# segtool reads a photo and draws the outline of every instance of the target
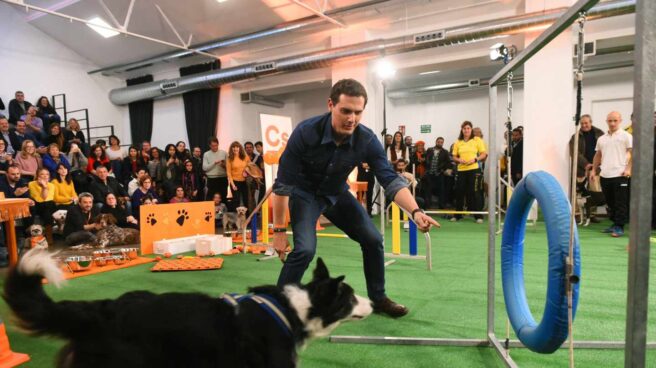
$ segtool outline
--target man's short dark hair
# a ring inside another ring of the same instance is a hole
[[[588,117],[586,118],[590,119],[590,122],[592,122],[592,119],[590,114],[583,114],[585,115],[581,115],[580,119],[583,120],[581,119]]]
[[[208,144],[217,143],[217,144],[219,143],[218,138],[214,137],[210,137],[208,141]]]
[[[106,141],[102,139],[97,139],[99,140],[96,140],[95,144],[100,146],[105,145],[106,145]]]
[[[244,146],[249,145],[249,144],[252,145],[254,144],[250,141],[246,141],[244,144]]]
[[[330,97],[333,104],[337,104],[341,95],[343,94],[347,96],[354,97],[363,97],[365,101],[365,107],[368,100],[367,93],[363,85],[359,82],[353,79],[343,79],[334,84],[331,90]]]
[[[514,132],[516,132],[522,134],[523,134],[523,130],[520,128],[515,128],[511,131]]]
[[[257,145],[263,146],[263,143],[261,141],[257,141],[256,143],[255,141],[255,146],[259,146]]]
[[[436,141],[442,139],[444,142],[444,138],[440,136],[441,137],[437,137],[436,140]]]

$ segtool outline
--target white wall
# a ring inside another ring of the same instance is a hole
[[[89,76],[87,71],[99,68],[39,30],[26,23],[22,16],[10,7],[1,7],[0,12],[0,32],[3,41],[0,50],[0,96],[7,107],[16,90],[23,90],[28,101],[34,104],[40,96],[45,95],[50,99],[53,94],[65,93],[69,110],[88,108],[91,126],[114,125],[115,132],[120,137],[124,137],[123,115],[127,108],[115,106],[108,99],[108,90],[123,86],[122,80],[100,76]],[[6,110],[0,113],[8,115]]]

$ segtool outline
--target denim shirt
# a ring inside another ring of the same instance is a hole
[[[388,200],[392,200],[400,189],[407,187],[406,181],[395,173],[387,158],[382,146],[371,129],[359,124],[347,141],[337,146],[334,139],[331,121],[331,112],[302,121],[294,130],[281,157],[278,169],[278,175],[273,187],[274,194],[284,196],[297,195],[310,199],[316,196],[325,198],[333,205],[336,201],[338,196],[348,190],[347,178],[355,166],[366,161],[372,169],[378,181],[385,189],[385,194]]]

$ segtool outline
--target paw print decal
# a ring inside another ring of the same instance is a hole
[[[183,210],[178,210],[177,212],[179,216],[176,218],[176,222],[177,222],[179,226],[183,226],[185,222],[185,221],[189,219],[188,213],[186,210],[182,209]]]
[[[210,222],[210,221],[212,217],[212,212],[205,212],[205,216],[204,219],[206,222]]]
[[[157,220],[155,218],[155,214],[152,213],[148,215],[146,219],[146,223],[152,225],[150,226],[154,226],[157,222]]]

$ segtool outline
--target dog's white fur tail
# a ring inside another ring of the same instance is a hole
[[[18,265],[18,271],[23,274],[28,275],[40,275],[44,277],[52,284],[59,288],[64,283],[65,279],[61,269],[48,251],[40,248],[34,248],[24,254]]]

